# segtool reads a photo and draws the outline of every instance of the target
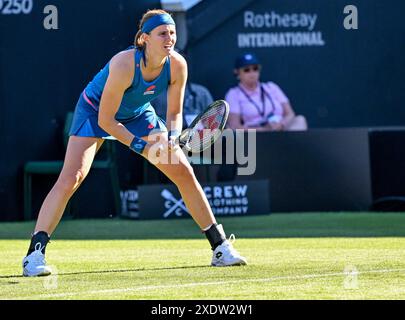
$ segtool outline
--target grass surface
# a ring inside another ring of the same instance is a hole
[[[55,276],[36,278],[25,278],[21,276],[21,261],[27,250],[29,234],[34,226],[34,222],[0,223],[0,299],[244,299],[405,299],[405,213],[314,213],[310,214],[276,214],[261,216],[220,219],[228,235],[234,233],[237,239],[234,245],[249,261],[249,265],[242,267],[216,268],[210,267],[211,251],[207,242],[191,219],[158,221],[108,220],[70,220],[62,221],[47,248],[47,262],[54,268]]]

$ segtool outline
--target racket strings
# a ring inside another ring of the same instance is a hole
[[[189,143],[191,148],[199,148],[212,143],[217,137],[221,135],[222,131],[221,131],[220,127],[223,121],[226,108],[224,104],[219,104],[206,112],[201,118],[195,127],[196,132],[194,134]]]

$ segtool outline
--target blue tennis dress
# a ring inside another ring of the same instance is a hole
[[[167,131],[165,123],[156,113],[150,102],[161,93],[166,90],[170,82],[170,57],[167,58],[161,72],[157,78],[150,82],[146,82],[142,76],[140,67],[142,52],[134,49],[135,69],[135,73],[132,84],[124,93],[119,109],[115,115],[115,119],[120,122],[133,134],[138,137],[147,136],[152,130]],[[85,137],[114,138],[98,126],[98,116],[100,100],[109,74],[109,61],[104,68],[98,72],[91,82],[86,87],[80,96],[76,106],[69,135]],[[130,50],[135,47],[132,46],[125,50]]]

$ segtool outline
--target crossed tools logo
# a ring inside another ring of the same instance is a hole
[[[161,195],[165,200],[165,204],[164,202],[165,207],[167,210],[163,213],[163,217],[166,218],[168,217],[174,212],[175,215],[179,217],[183,215],[183,212],[189,213],[188,209],[186,208],[182,199],[176,199],[170,191],[166,189],[162,189]]]

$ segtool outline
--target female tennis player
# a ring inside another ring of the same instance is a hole
[[[142,16],[135,39],[135,46],[116,54],[85,88],[80,97],[76,106],[63,168],[57,181],[42,204],[27,255],[23,260],[23,276],[38,276],[51,274],[51,270],[45,260],[45,249],[50,237],[60,220],[69,199],[82,183],[88,173],[96,153],[103,143],[103,138],[113,137],[150,161],[172,181],[176,184],[186,205],[194,220],[205,234],[213,251],[212,266],[244,265],[247,261],[233,247],[231,241],[227,240],[222,225],[218,225],[203,191],[193,172],[192,168],[181,149],[174,142],[182,127],[182,109],[185,85],[187,78],[187,64],[183,57],[174,51],[176,40],[175,22],[169,14],[162,10],[150,10]],[[157,116],[150,102],[153,98],[166,89],[168,90],[166,124]],[[157,160],[166,158],[161,155],[167,155],[171,160],[168,164]]]

